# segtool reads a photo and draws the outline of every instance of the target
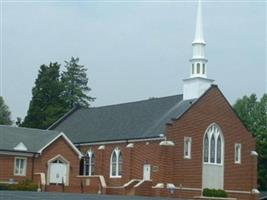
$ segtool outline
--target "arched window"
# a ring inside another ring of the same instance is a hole
[[[200,72],[200,63],[197,63],[197,74],[201,73]]]
[[[90,150],[89,150],[84,158],[84,166],[83,175],[90,176],[95,175],[95,157],[94,153]]]
[[[217,163],[220,164],[221,162],[221,137],[222,136],[218,135],[217,144]]]
[[[205,135],[204,146],[204,162],[208,162],[209,156],[209,143],[208,134]]]
[[[123,160],[121,150],[120,152],[119,148],[114,148],[116,149],[112,152],[111,156],[110,165],[110,176],[113,177],[121,177],[122,175],[122,170]]]
[[[202,74],[205,74],[205,64],[203,62],[202,69]]]
[[[213,163],[215,162],[215,140],[214,135],[213,133],[211,140],[211,145],[210,158],[210,162]]]
[[[192,74],[196,73],[194,71],[194,64],[192,64]]]
[[[220,128],[217,124],[213,124],[209,126],[204,136],[203,147],[203,157],[204,163],[217,164],[222,164],[223,160],[223,144],[224,146],[223,139],[223,135]]]

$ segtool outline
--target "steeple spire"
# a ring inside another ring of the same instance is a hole
[[[208,60],[205,57],[205,46],[206,44],[204,40],[203,26],[202,11],[202,4],[201,0],[199,0],[198,3],[197,15],[196,20],[196,25],[195,36],[194,40],[192,44],[193,48],[193,55],[191,60],[190,61],[192,65],[191,72],[191,76],[189,77],[202,77],[206,78],[207,76],[207,72],[206,68],[207,68],[206,64]]]
[[[201,0],[199,0],[198,3],[198,8],[197,13],[196,24],[195,37],[193,43],[203,43],[205,44],[203,31],[203,27],[202,10],[202,4]]]
[[[186,79],[184,79],[183,90],[183,98],[184,100],[188,99],[192,99],[200,97],[211,85],[213,82],[213,80],[207,78],[207,64],[208,60],[205,57],[205,48],[206,44],[204,38],[203,28],[202,9],[202,4],[201,0],[198,0],[198,4],[196,22],[196,27],[194,41],[192,42],[193,50],[193,54],[192,59],[190,59],[191,66],[190,67],[190,78]]]

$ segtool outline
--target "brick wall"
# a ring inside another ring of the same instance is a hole
[[[0,155],[0,163],[1,167],[0,172],[0,181],[9,181],[7,180],[12,179],[15,181],[19,181],[27,179],[32,179],[32,157],[26,157],[27,159],[27,165],[26,172],[26,176],[18,176],[14,175],[15,163],[15,157],[21,157],[25,158],[24,156],[6,155]]]

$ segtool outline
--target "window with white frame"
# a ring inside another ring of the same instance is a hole
[[[26,176],[27,160],[27,158],[19,157],[15,157],[14,170],[14,175],[19,176]]]
[[[240,164],[241,162],[241,144],[237,144],[239,143],[235,144],[235,162],[236,164]]]
[[[122,154],[119,148],[115,148],[111,155],[110,164],[110,176],[112,177],[116,177],[120,178],[122,175],[122,165],[123,163]]]
[[[209,126],[204,136],[203,147],[204,147],[203,152],[204,155],[203,156],[204,163],[211,164],[222,164],[223,152],[223,144],[224,146],[223,140],[223,136],[220,128],[217,124],[213,124]]]
[[[191,137],[184,137],[184,158],[190,159],[191,157],[191,151],[192,141]]]
[[[84,158],[84,162],[83,175],[90,176],[95,175],[95,157],[94,153],[90,150],[89,150]]]

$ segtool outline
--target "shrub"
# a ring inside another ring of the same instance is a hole
[[[1,183],[0,186],[0,190],[8,190],[8,184]]]
[[[38,187],[38,185],[34,183],[29,180],[26,180],[22,181],[16,184],[0,184],[0,190],[13,190],[30,191],[37,191]]]
[[[203,191],[203,196],[212,197],[219,197],[226,198],[228,197],[227,193],[223,190],[219,189],[213,189],[205,188]]]

